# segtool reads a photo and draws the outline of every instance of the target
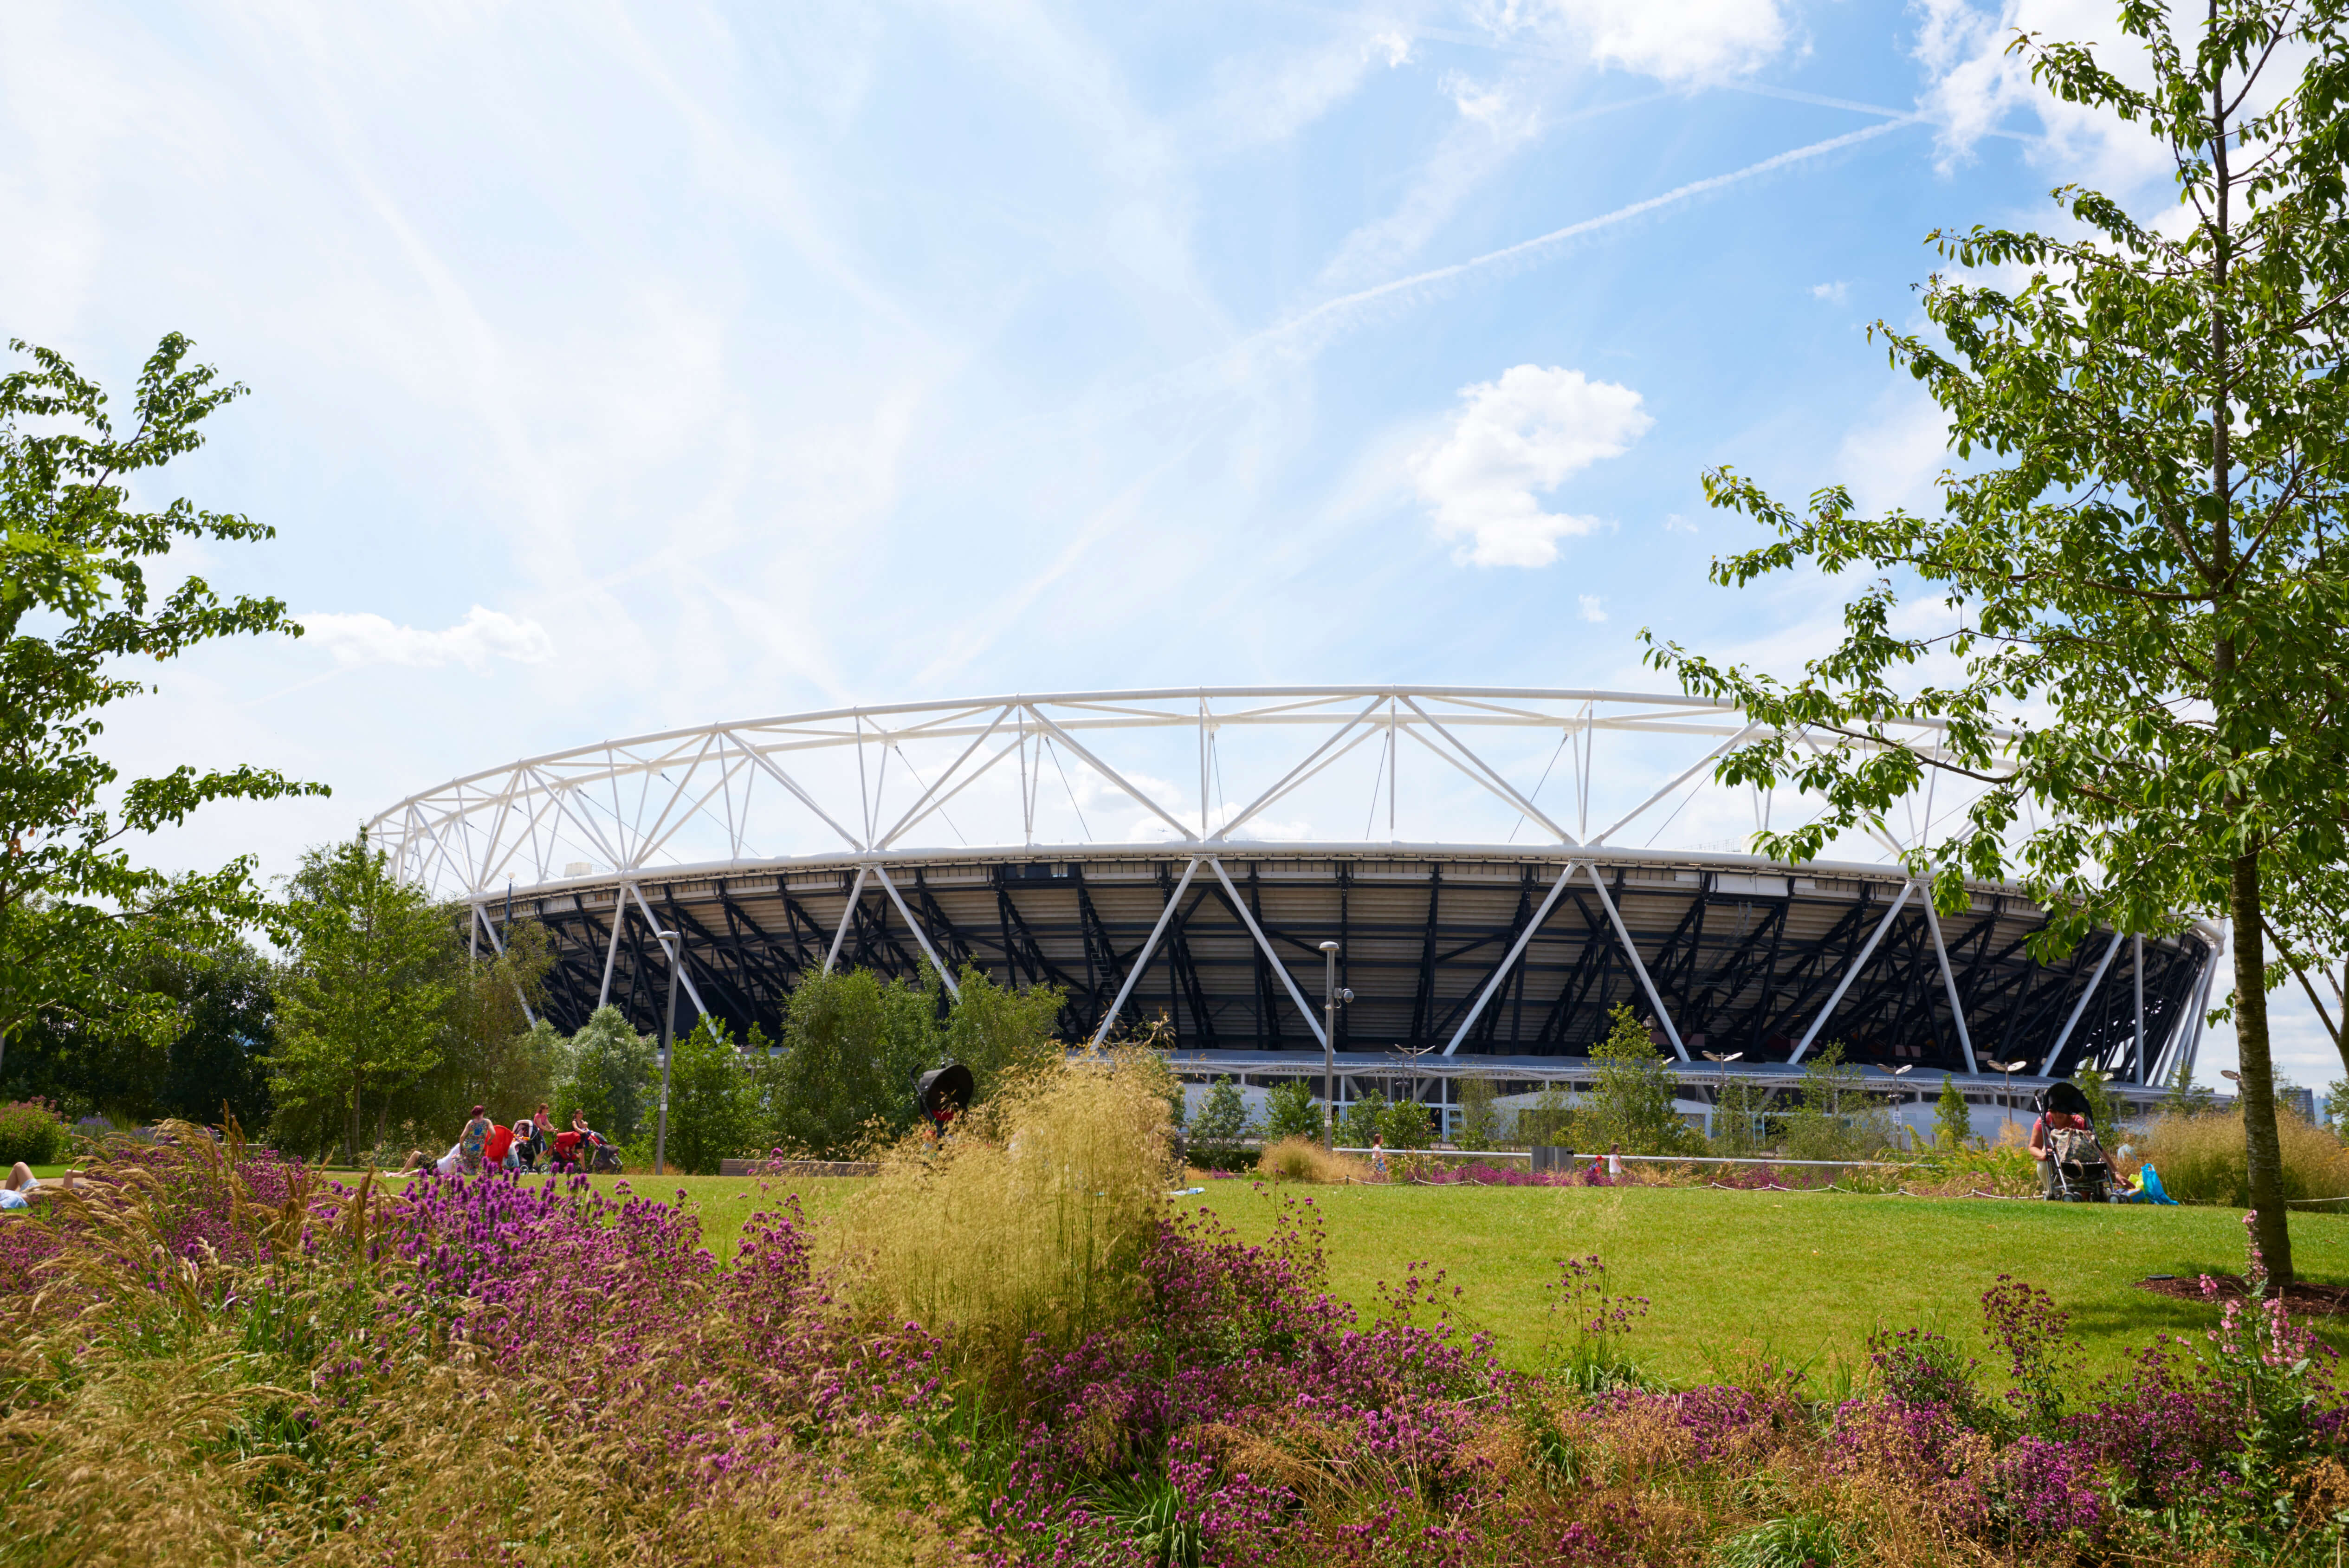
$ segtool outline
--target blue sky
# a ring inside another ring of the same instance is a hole
[[[1872,320],[1911,326],[1934,225],[2044,220],[2049,186],[2084,178],[2149,210],[2164,202],[2158,168],[2129,133],[2038,101],[2000,49],[2013,26],[2112,38],[2105,5],[1591,0],[1408,5],[399,5],[13,4],[0,17],[0,329],[59,348],[116,384],[166,329],[252,388],[173,485],[277,525],[276,543],[198,562],[219,584],[283,596],[312,628],[303,642],[209,650],[111,731],[128,764],[259,760],[334,785],[331,802],[222,811],[158,853],[193,860],[254,849],[269,871],[414,789],[523,753],[717,718],[1000,691],[1327,680],[1639,686],[1638,628],[1788,670],[1833,633],[1833,587],[1798,578],[1736,594],[1706,584],[1706,563],[1753,535],[1702,506],[1700,473],[1726,462],[1793,497],[1839,480],[1870,504],[1929,504],[1942,454],[1933,410],[1865,339]],[[2289,997],[2287,1067],[2321,1085],[2339,1064]]]

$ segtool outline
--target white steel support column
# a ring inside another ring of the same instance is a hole
[[[2099,988],[2113,959],[2118,951],[2122,940],[2122,933],[2116,931],[2049,1053],[2043,1065],[2040,1076],[2051,1075],[2054,1064]]]
[[[1240,894],[1217,859],[1209,856],[1206,863],[1222,884],[1254,940],[1281,979],[1295,1005],[1307,1023],[1318,1044],[1326,1044],[1327,1037],[1314,1010],[1308,1004],[1284,962],[1265,936]]]
[[[2146,1034],[2144,985],[2144,955],[2143,938],[2141,934],[2132,936],[2135,1023],[2135,1039],[2132,1065],[2136,1081],[2140,1084],[2145,1083],[2146,1066]]]
[[[1173,917],[1199,864],[1195,857],[1189,861],[1147,940],[1136,956],[1111,1006],[1107,1011],[1092,1039],[1095,1047],[1101,1044],[1116,1021]]]
[[[707,1018],[709,1013],[683,963],[683,936],[679,931],[677,940],[677,950],[670,959],[678,976],[693,1003],[699,1017]],[[656,936],[663,928],[645,899],[639,887],[632,882],[627,885],[630,892],[634,895],[640,909]]]
[[[1800,1062],[1825,1025],[1916,888],[1912,881],[1903,885],[1899,894],[1878,922],[1790,1056],[1790,1064]]]
[[[1678,1058],[1684,1063],[1691,1059],[1672,1020],[1644,964],[1595,862],[1585,862],[1586,867],[1630,962],[1651,1003]]]
[[[1967,1072],[1971,1075],[1979,1072],[1970,1036],[1970,1032],[1946,950],[1936,910],[1929,889],[1924,904],[1940,971],[1945,986],[1955,1026],[1959,1035]]]
[[[484,931],[490,936],[494,951],[502,958],[504,950],[494,926],[490,923],[484,910],[479,904],[473,904],[472,909],[476,930]],[[522,1006],[528,1023],[533,1028],[538,1022],[535,1013],[531,1008],[520,985],[517,981],[514,986],[518,1002]]]
[[[1557,900],[1577,868],[1577,862],[1568,861],[1528,924],[1493,974],[1442,1053],[1446,1058],[1454,1055],[1497,989],[1503,985]]]
[[[603,971],[597,1005],[598,1009],[607,1005],[616,967],[616,952],[626,918],[626,901],[624,895],[616,896],[613,913],[613,929],[607,943],[606,960]]]
[[[885,868],[874,867],[874,874],[913,933],[922,951],[931,963],[952,997],[959,1001],[959,985],[936,953],[920,923],[916,919],[893,880],[888,877]]]
[[[822,972],[829,975],[836,961],[846,935],[851,927],[868,874],[868,867],[859,866],[833,941],[827,954]]]

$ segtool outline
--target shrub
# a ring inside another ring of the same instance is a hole
[[[1250,1128],[1246,1105],[1237,1086],[1229,1076],[1218,1077],[1210,1085],[1196,1113],[1189,1120],[1187,1146],[1206,1168],[1238,1168],[1230,1162]]]
[[[1316,1138],[1290,1137],[1272,1142],[1256,1161],[1257,1173],[1271,1179],[1332,1184],[1373,1179],[1373,1174],[1369,1165],[1359,1158],[1337,1154],[1323,1147]]]
[[[1387,1147],[1394,1149],[1425,1148],[1433,1140],[1433,1117],[1429,1107],[1414,1100],[1398,1100],[1386,1105],[1379,1119],[1379,1128]]]
[[[1464,1149],[1482,1150],[1495,1148],[1506,1135],[1506,1118],[1498,1103],[1494,1080],[1479,1075],[1462,1079],[1459,1085],[1461,1114],[1456,1143]]]
[[[0,1168],[17,1161],[32,1165],[57,1164],[66,1147],[66,1128],[47,1101],[34,1100],[0,1106]]]
[[[1319,1140],[1323,1131],[1322,1102],[1312,1094],[1310,1085],[1302,1079],[1288,1079],[1274,1088],[1267,1095],[1265,1137],[1273,1141],[1287,1137],[1304,1137]]]
[[[2140,1147],[2139,1158],[2155,1166],[2167,1191],[2182,1201],[2246,1208],[2249,1204],[2244,1132],[2240,1110],[2189,1116],[2165,1115],[2157,1120]],[[2283,1166],[2283,1189],[2288,1199],[2349,1196],[2349,1153],[2337,1137],[2294,1116],[2277,1116]]]

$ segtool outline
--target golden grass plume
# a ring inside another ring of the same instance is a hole
[[[1058,1343],[1119,1318],[1139,1292],[1141,1252],[1152,1231],[1166,1216],[1172,1130],[1167,1069],[1154,1053],[1126,1051],[1083,1057],[1020,1077],[973,1110],[941,1144],[917,1134],[882,1154],[879,1174],[843,1213],[842,1227],[859,1305],[876,1316],[916,1321],[947,1336],[958,1358],[985,1370],[1010,1366],[1032,1333]]]

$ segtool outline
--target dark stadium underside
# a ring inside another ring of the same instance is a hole
[[[1817,1037],[1857,1061],[1965,1070],[1922,898],[1885,917],[1903,888],[1898,874],[1711,868],[1682,856],[1664,862],[1602,861],[1599,871],[1689,1054],[1744,1052],[1749,1063],[1784,1062],[1885,926]],[[1238,895],[1311,1006],[1321,1002],[1323,940],[1341,943],[1340,981],[1357,998],[1339,1017],[1340,1050],[1444,1049],[1550,892],[1562,858],[1502,851],[1301,857],[1250,846],[1222,858]],[[591,878],[516,894],[512,914],[543,920],[558,953],[545,1009],[559,1028],[576,1029],[605,994],[643,1031],[657,1029],[666,968],[636,897],[682,938],[687,975],[701,1006],[744,1036],[753,1024],[779,1038],[788,992],[802,971],[823,967],[857,876],[854,863],[760,868],[738,866],[621,884]],[[1147,941],[1189,857],[908,857],[884,861],[896,889],[946,963],[984,970],[997,981],[1063,987],[1069,1037],[1090,1038]],[[2140,990],[2136,945],[2096,932],[2055,963],[2039,963],[2025,948],[2047,916],[2017,894],[1984,890],[1940,926],[1978,1061],[2022,1061],[2036,1075],[2059,1040],[2055,1074],[2095,1065],[2133,1079]],[[1315,1036],[1223,885],[1203,869],[1193,879],[1123,1007],[1119,1029],[1163,1019],[1181,1050],[1319,1053]],[[1584,1056],[1618,1003],[1648,1018],[1653,1009],[1587,872],[1567,887],[1458,1046],[1461,1056]],[[2186,1018],[2209,949],[2192,930],[2142,943],[2141,1006],[2149,1063]],[[890,892],[873,877],[862,888],[837,962],[917,980],[927,961]]]

